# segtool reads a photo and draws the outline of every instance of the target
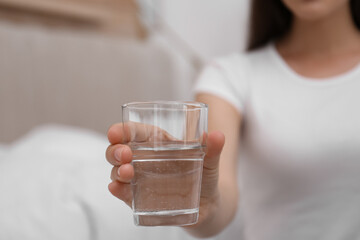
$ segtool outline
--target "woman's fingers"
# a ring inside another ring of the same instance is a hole
[[[106,154],[106,158],[111,165],[117,166],[123,164],[130,163],[132,156],[132,152],[129,146],[124,145],[130,141],[141,142],[148,142],[150,143],[156,141],[176,141],[176,139],[164,130],[152,125],[150,125],[132,122],[129,122],[124,124],[120,123],[115,124],[110,127],[108,131],[108,138],[111,145],[107,149]]]
[[[130,164],[123,164],[125,165],[117,166],[113,167],[111,172],[111,176],[110,177],[112,181],[119,181],[125,183],[130,183],[131,180],[134,176],[134,169],[132,165]]]
[[[139,123],[133,122],[128,122],[124,124],[118,123],[113,125],[109,128],[108,133],[108,140],[112,145],[117,144],[125,144],[131,141],[140,142],[147,142],[157,140],[155,141],[169,140],[173,141],[178,140],[163,129],[153,125]]]
[[[139,123],[130,122],[125,124],[119,123],[111,126],[108,131],[108,138],[111,145],[106,149],[106,158],[110,164],[115,165],[112,169],[110,177],[112,181],[108,187],[109,191],[116,197],[120,199],[131,207],[132,203],[132,194],[130,182],[134,176],[134,167],[130,164],[132,160],[132,152],[130,147],[126,144],[132,141],[140,143],[143,142],[151,142],[163,140],[169,141],[173,141],[177,140],[164,130],[152,125],[148,125]]]
[[[117,123],[113,125],[108,129],[107,137],[108,135],[108,139],[111,144],[123,144],[128,142],[129,140],[129,135],[128,131],[126,127],[124,127],[122,123]]]
[[[123,164],[130,163],[132,159],[132,152],[129,146],[120,144],[115,144],[117,145],[111,145],[107,148],[106,153],[106,158],[110,164],[115,165],[113,166],[118,166]]]
[[[118,181],[112,181],[108,186],[109,191],[116,197],[120,199],[126,203],[127,205],[131,207],[132,205],[132,196],[131,185],[126,183],[122,183]]]
[[[123,164],[125,165],[117,166],[113,167],[112,171],[111,172],[111,177],[112,181],[108,186],[109,191],[116,197],[120,199],[125,202],[125,203],[131,207],[132,197],[131,185],[129,184],[134,175],[134,170],[132,165],[130,164]]]

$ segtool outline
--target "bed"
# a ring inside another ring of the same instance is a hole
[[[144,40],[133,41],[101,36],[87,32],[80,33],[68,30],[52,30],[35,26],[25,26],[7,23],[0,23],[0,131],[0,239],[138,239],[187,239],[194,239],[178,228],[150,228],[134,227],[131,210],[108,192],[107,185],[110,181],[109,175],[111,167],[104,158],[104,153],[108,144],[105,134],[110,124],[121,121],[121,105],[130,101],[140,101],[160,99],[173,100],[188,100],[192,98],[191,85],[199,69],[188,58],[172,47],[170,43],[160,34],[155,34]],[[231,239],[240,235],[241,230],[231,225],[224,233],[213,239]]]

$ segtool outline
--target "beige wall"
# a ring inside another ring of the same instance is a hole
[[[247,29],[250,0],[228,0],[224,1],[214,0],[157,0],[161,6],[160,10],[162,18],[166,23],[167,27],[169,27],[200,55],[205,59],[224,55],[235,52],[243,51],[245,47],[247,38]]]

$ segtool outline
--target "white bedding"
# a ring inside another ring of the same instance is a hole
[[[0,142],[0,163],[1,161],[5,156],[6,154],[9,150],[9,146],[4,144],[1,144]]]
[[[35,129],[9,147],[0,146],[0,239],[72,239],[76,240],[89,239],[131,239],[193,239],[179,228],[171,227],[137,227],[133,224],[131,210],[108,192],[107,185],[110,181],[109,175],[111,167],[104,158],[104,153],[108,143],[104,136],[83,129],[54,125],[48,125]],[[231,227],[215,239],[231,239],[239,237],[239,228]]]

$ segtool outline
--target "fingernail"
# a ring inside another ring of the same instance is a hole
[[[122,148],[119,148],[115,150],[114,155],[116,160],[120,162],[121,162],[121,158]]]
[[[120,177],[120,166],[117,171],[118,176]]]

